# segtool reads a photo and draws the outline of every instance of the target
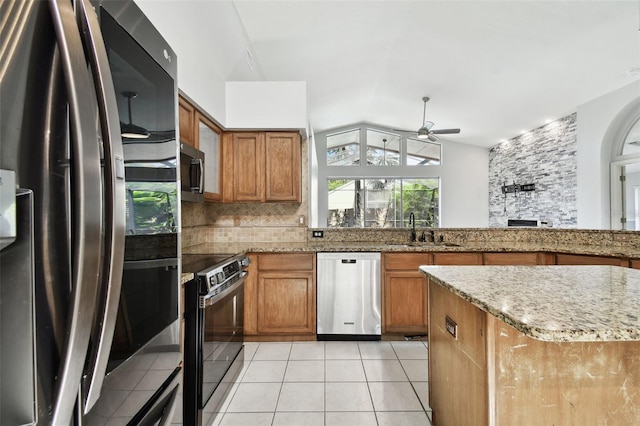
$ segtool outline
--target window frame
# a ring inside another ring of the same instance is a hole
[[[389,128],[368,123],[358,123],[317,133],[314,135],[316,147],[316,157],[318,161],[318,172],[317,177],[318,199],[317,208],[318,216],[317,225],[324,227],[328,227],[328,180],[333,179],[437,179],[439,183],[438,222],[442,224],[442,183],[441,168],[445,162],[443,145],[439,142],[428,141],[440,146],[440,159],[439,164],[406,165],[407,144],[404,138],[399,145],[401,165],[366,165],[367,147],[367,129],[383,133],[398,134]],[[327,165],[327,136],[359,128],[360,160],[359,164],[349,165]]]

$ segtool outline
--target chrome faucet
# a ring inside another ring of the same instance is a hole
[[[410,239],[411,242],[416,242],[417,237],[415,227],[415,217],[413,212],[411,212],[409,216],[409,225],[413,227],[412,228]]]

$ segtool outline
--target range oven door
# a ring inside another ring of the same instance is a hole
[[[183,409],[183,420],[185,425],[194,425],[211,424],[217,408],[222,402],[236,379],[242,366],[244,358],[243,344],[244,292],[244,277],[247,272],[242,272],[237,281],[226,290],[215,296],[203,296],[198,294],[199,283],[195,280],[185,284],[185,335]]]

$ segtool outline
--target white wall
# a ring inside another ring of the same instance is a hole
[[[439,166],[437,172],[441,177],[441,227],[449,228],[470,227],[487,227],[489,222],[489,149],[447,141],[443,145],[443,164]]]
[[[225,128],[232,129],[306,129],[308,124],[307,113],[306,82],[302,81],[285,82],[279,81],[231,81],[226,83],[226,113]]]
[[[136,0],[136,3],[176,52],[178,59],[178,87],[221,124],[226,123],[225,83],[229,81],[264,80],[258,63],[254,62],[253,70],[247,63],[247,49],[251,48],[232,1],[189,1],[167,0]]]
[[[578,228],[595,229],[610,229],[610,180],[611,144],[614,138],[616,125],[629,108],[635,105],[640,93],[640,82],[636,81],[622,88],[602,96],[577,107],[577,184]]]

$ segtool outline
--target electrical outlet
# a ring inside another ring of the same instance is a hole
[[[312,231],[312,237],[317,238],[323,238],[323,231]]]
[[[300,215],[299,218],[299,225],[304,225],[305,223],[305,217],[304,215]]]

